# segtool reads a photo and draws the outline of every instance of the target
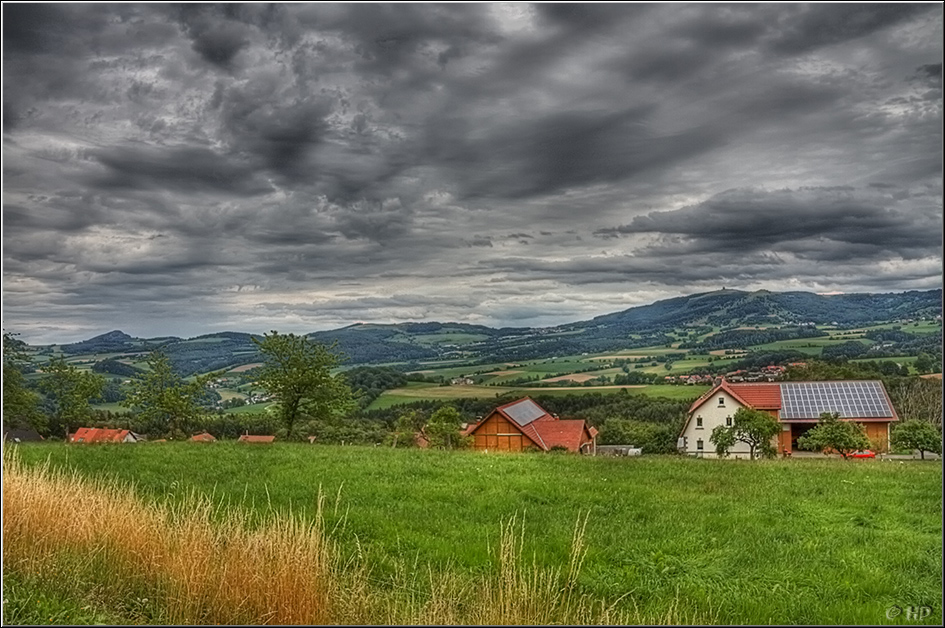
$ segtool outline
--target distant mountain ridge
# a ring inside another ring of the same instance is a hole
[[[810,322],[821,324],[859,325],[870,322],[942,314],[942,289],[881,294],[871,293],[824,295],[806,292],[771,292],[764,290],[752,292],[724,289],[718,291],[679,297],[596,317],[592,320],[573,324],[572,327],[589,328],[602,325],[619,327],[629,331],[655,329],[670,329],[677,326],[698,324],[715,325],[774,323],[787,324],[800,324]]]
[[[333,330],[310,333],[309,337],[327,344],[337,343],[335,347],[348,357],[348,365],[456,358],[468,360],[522,360],[663,344],[674,340],[666,333],[680,327],[714,326],[727,327],[767,324],[791,326],[809,324],[863,325],[872,322],[941,315],[943,290],[825,295],[803,292],[744,291],[727,289],[673,298],[569,324],[543,328],[494,328],[463,323],[411,322],[392,324],[357,323]],[[262,335],[237,332],[221,332],[184,339],[173,337],[139,339],[117,330],[77,343],[60,346],[68,354],[136,353],[161,348],[183,375],[258,362],[260,356],[252,339]]]

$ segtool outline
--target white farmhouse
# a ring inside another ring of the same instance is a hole
[[[737,393],[732,384],[724,380],[720,384],[695,401],[690,409],[687,423],[679,439],[678,445],[681,452],[701,457],[716,457],[715,448],[710,439],[713,430],[718,426],[730,427],[737,409],[748,407],[760,410],[775,410],[780,407],[780,396],[776,385],[771,386],[759,385],[738,386]],[[738,441],[729,451],[730,458],[748,458],[750,449],[747,444]],[[775,392],[776,401],[768,399]],[[777,437],[772,442],[773,446],[777,447]]]
[[[883,451],[888,447],[891,423],[899,419],[881,381],[784,382],[780,383],[730,383],[723,379],[720,383],[696,400],[690,408],[686,423],[678,440],[678,448],[681,453],[699,457],[716,457],[714,445],[710,441],[711,432],[718,426],[731,426],[737,410],[744,407],[767,412],[779,420],[782,430],[770,443],[779,453],[790,454],[797,446],[798,439],[817,424],[822,412],[837,412],[841,419],[859,423],[876,450]],[[738,442],[728,451],[732,458],[747,458],[750,450],[746,444]]]

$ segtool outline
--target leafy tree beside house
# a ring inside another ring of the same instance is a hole
[[[942,454],[942,434],[938,427],[930,423],[916,420],[910,420],[897,425],[892,431],[892,445],[899,449],[919,450],[923,460],[925,452],[930,451],[938,454]]]
[[[415,435],[424,425],[424,417],[422,413],[417,410],[409,410],[399,415],[396,420],[393,432],[388,436],[393,449],[399,446],[406,447],[411,447],[415,446]]]
[[[845,458],[855,451],[868,448],[870,443],[861,426],[851,421],[841,421],[838,413],[825,412],[821,414],[818,425],[808,431],[805,435],[798,438],[798,448],[824,452],[832,450],[838,452]]]
[[[754,459],[757,454],[769,457],[775,453],[770,441],[781,431],[781,426],[775,417],[765,412],[748,408],[740,408],[733,417],[733,424],[730,428],[722,425],[715,427],[709,439],[716,447],[716,453],[721,457],[728,455],[729,449],[739,442],[745,443],[749,448],[750,459]]]
[[[465,439],[461,435],[462,416],[457,409],[451,406],[443,406],[433,413],[426,425],[424,430],[431,447],[441,449],[453,449],[463,447]]]
[[[341,356],[333,352],[335,345],[329,347],[305,337],[273,331],[261,340],[253,338],[263,358],[263,366],[258,369],[258,382],[276,399],[280,418],[286,430],[286,438],[292,438],[296,427],[303,417],[318,421],[328,420],[351,409],[354,405],[351,390],[344,376],[333,376],[330,371],[340,363]]]

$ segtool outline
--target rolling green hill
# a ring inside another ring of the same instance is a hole
[[[810,324],[846,327],[909,319],[931,318],[942,313],[942,290],[879,294],[843,294],[826,296],[803,292],[744,291],[725,289],[717,291],[673,298],[578,322],[547,328],[495,328],[460,323],[416,322],[393,324],[356,324],[334,330],[310,333],[309,338],[331,345],[347,357],[347,365],[405,363],[415,366],[422,361],[495,362],[525,360],[623,350],[641,347],[668,346],[677,341],[692,345],[698,335],[705,350],[744,344],[742,336],[759,336],[758,331],[737,330],[741,327],[763,327],[771,337],[763,342],[823,335]],[[116,330],[81,342],[60,346],[61,351],[69,355],[139,353],[158,348],[166,352],[175,368],[185,375],[253,363],[260,359],[250,333],[223,332],[186,339],[172,337],[141,339]],[[716,334],[718,340],[705,340]]]
[[[569,327],[584,329],[633,332],[671,330],[678,327],[702,325],[791,325],[803,323],[855,325],[906,318],[918,318],[941,314],[942,290],[881,294],[855,294],[821,295],[804,292],[789,292],[779,293],[762,290],[753,292],[723,289],[718,291],[676,298],[597,317],[589,321],[574,324]]]

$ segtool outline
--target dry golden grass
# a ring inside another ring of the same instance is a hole
[[[3,457],[3,556],[5,568],[24,577],[48,582],[86,601],[91,597],[132,622],[177,624],[597,624],[674,623],[711,619],[680,617],[673,613],[655,618],[615,610],[616,604],[603,604],[577,592],[577,580],[584,558],[586,517],[575,526],[570,562],[564,570],[523,565],[524,520],[513,517],[503,525],[497,552],[498,573],[462,574],[448,568],[426,571],[401,564],[401,576],[380,584],[372,581],[367,559],[360,550],[354,558],[344,561],[323,525],[321,496],[313,522],[288,512],[272,513],[254,527],[243,512],[216,506],[207,498],[193,496],[178,505],[145,502],[137,497],[131,487],[102,481],[94,482],[43,467],[27,468],[5,447]]]
[[[47,578],[60,578],[69,573],[98,587],[109,597],[159,600],[163,621],[186,624],[289,624],[326,623],[333,619],[333,552],[322,527],[321,514],[311,522],[289,514],[275,514],[252,530],[239,512],[227,511],[215,519],[211,501],[195,497],[176,507],[144,503],[136,497],[130,487],[100,483],[92,484],[74,476],[53,473],[43,468],[27,469],[3,452],[4,537],[3,556],[7,568],[26,575]]]

